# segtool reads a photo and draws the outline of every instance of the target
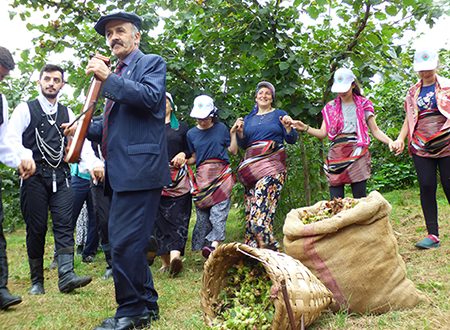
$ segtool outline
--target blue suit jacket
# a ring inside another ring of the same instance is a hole
[[[158,55],[145,55],[139,50],[130,65],[124,68],[122,75],[112,74],[104,81],[102,95],[115,102],[111,110],[108,121],[106,176],[108,182],[112,189],[118,192],[144,190],[160,188],[171,182],[168,165],[166,137],[165,132],[165,92],[166,62]],[[92,123],[87,137],[94,140],[101,141],[103,120]]]

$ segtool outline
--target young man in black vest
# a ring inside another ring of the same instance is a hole
[[[0,94],[0,161],[5,164],[11,167],[18,168],[22,178],[27,178],[35,172],[35,165],[32,158],[26,159],[21,161],[16,152],[10,147],[5,138],[8,120],[8,104],[4,95]],[[3,233],[3,221],[4,217],[3,212],[3,208],[1,198],[1,180],[0,182],[0,309],[5,310],[14,305],[19,304],[22,300],[20,296],[11,295],[7,287],[8,279],[8,266],[6,250],[6,240]],[[4,79],[15,66],[15,63],[10,52],[5,48],[0,46],[0,82]]]
[[[36,174],[21,182],[21,209],[26,225],[27,236],[26,240],[32,284],[30,294],[44,294],[43,259],[49,209],[52,217],[59,278],[58,285],[60,291],[64,293],[70,292],[91,282],[91,277],[78,277],[74,272],[74,245],[73,228],[71,219],[73,199],[70,181],[70,171],[67,163],[63,160],[66,143],[60,124],[74,120],[75,116],[71,110],[57,102],[57,97],[64,84],[64,72],[62,68],[48,63],[41,70],[38,83],[41,92],[37,99],[19,104],[12,114],[8,129],[8,138],[22,155],[31,154],[36,164]]]

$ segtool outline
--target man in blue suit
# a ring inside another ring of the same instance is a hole
[[[158,319],[159,315],[157,300],[158,296],[153,284],[152,274],[147,264],[146,256],[148,240],[152,233],[160,199],[162,187],[171,183],[168,166],[164,118],[165,114],[165,88],[166,64],[160,56],[143,54],[139,49],[141,18],[133,13],[118,12],[100,18],[95,26],[95,30],[106,38],[114,56],[119,60],[118,67],[113,74],[103,61],[95,58],[91,59],[86,70],[87,74],[95,74],[103,83],[102,93],[107,99],[102,123],[91,125],[88,137],[101,141],[106,161],[105,185],[112,196],[109,223],[109,230],[116,298],[118,305],[115,317],[106,319],[97,329],[130,329],[148,327],[151,321]]]

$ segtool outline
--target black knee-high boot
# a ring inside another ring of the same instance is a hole
[[[44,286],[43,265],[43,259],[41,258],[38,258],[34,259],[29,259],[30,271],[32,285],[30,290],[29,293],[33,295],[38,295],[43,294],[45,293]]]
[[[58,285],[60,292],[64,293],[68,293],[74,290],[74,289],[84,287],[92,281],[92,278],[88,276],[77,276],[74,271],[74,257],[73,248],[65,248],[57,251],[58,277],[59,275]]]
[[[20,303],[22,300],[20,296],[11,295],[7,287],[8,277],[8,266],[7,259],[6,255],[4,256],[0,256],[0,309],[6,310],[9,307]]]

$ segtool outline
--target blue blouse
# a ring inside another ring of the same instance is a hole
[[[261,140],[271,140],[275,141],[279,144],[283,144],[284,141],[290,144],[294,144],[297,140],[299,134],[292,128],[289,134],[288,134],[285,128],[280,121],[280,118],[288,114],[284,110],[276,109],[273,111],[265,114],[259,115],[255,113],[251,113],[244,118],[244,139],[238,139],[238,143],[240,147],[245,149],[253,143],[253,142]]]
[[[197,127],[191,128],[187,133],[187,142],[189,151],[196,154],[196,165],[199,166],[204,161],[210,159],[220,159],[229,163],[229,157],[227,151],[227,149],[230,145],[231,140],[229,131],[225,124],[218,122],[208,129],[202,130]]]

